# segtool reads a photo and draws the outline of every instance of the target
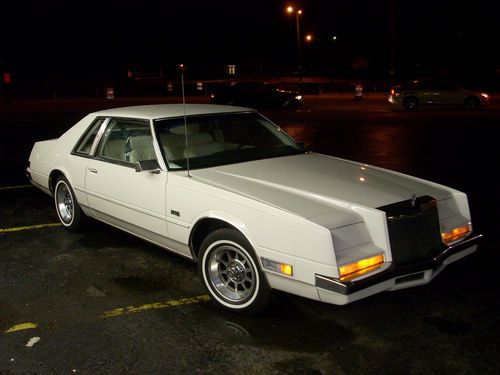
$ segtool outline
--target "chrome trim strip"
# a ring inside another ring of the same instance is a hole
[[[107,117],[102,123],[97,134],[95,138],[88,156],[91,157],[95,155],[95,152],[99,143],[106,128],[110,121],[110,117]]]
[[[453,244],[449,246],[434,258],[434,261],[439,262],[441,262],[448,257],[453,254],[460,251],[460,249],[470,246],[474,245],[475,244],[483,238],[483,234],[479,234],[471,237],[469,237],[460,242]]]
[[[189,246],[185,244],[170,238],[165,235],[162,235],[151,231],[108,215],[98,211],[98,214],[95,219],[118,229],[135,236],[169,251],[188,259],[192,260],[194,259],[191,253]]]
[[[168,216],[166,217],[166,221],[173,224],[178,225],[185,228],[190,228],[191,225],[182,221],[174,219]]]
[[[159,143],[156,136],[156,132],[154,128],[154,124],[152,119],[150,122],[150,130],[152,138],[154,151],[155,149],[156,158],[162,171],[167,171],[167,165],[165,160],[164,160],[162,152],[161,152]]]

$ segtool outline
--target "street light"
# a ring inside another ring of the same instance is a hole
[[[295,14],[296,22],[297,41],[298,59],[298,71],[300,80],[302,80],[302,69],[301,46],[300,29],[300,25],[299,18],[303,11],[299,9],[295,10],[292,6],[288,6],[286,10],[287,10],[287,13],[291,14]]]

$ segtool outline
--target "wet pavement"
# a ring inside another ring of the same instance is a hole
[[[266,114],[309,147],[321,152],[378,165],[450,185],[468,193],[475,227],[486,235],[478,253],[451,265],[429,285],[393,292],[383,293],[346,306],[335,306],[279,293],[273,306],[261,316],[240,316],[222,311],[207,301],[195,264],[103,224],[92,221],[82,233],[68,233],[59,226],[51,198],[26,184],[19,167],[26,161],[32,140],[56,136],[71,124],[66,122],[81,115],[82,103],[65,111],[43,111],[43,105],[37,113],[0,114],[0,129],[11,136],[2,140],[2,169],[11,172],[0,184],[0,374],[213,374],[226,373],[306,375],[311,374],[494,374],[500,373],[500,283],[498,279],[499,243],[495,236],[500,223],[500,203],[495,199],[499,184],[494,179],[499,159],[496,143],[500,114],[496,107],[472,113],[463,111],[423,111],[416,114],[388,110],[381,99],[354,104],[340,97],[326,101],[321,96],[298,111],[266,110]]]

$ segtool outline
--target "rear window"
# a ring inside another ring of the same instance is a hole
[[[82,137],[81,137],[76,146],[74,152],[81,155],[89,155],[92,148],[93,143],[102,123],[104,122],[105,118],[97,118],[89,127]]]

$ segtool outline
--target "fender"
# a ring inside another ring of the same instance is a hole
[[[241,220],[232,215],[231,215],[226,212],[218,210],[209,210],[200,213],[195,217],[191,225],[191,230],[189,236],[189,245],[193,256],[193,260],[197,258],[195,251],[193,247],[193,236],[197,229],[199,224],[206,219],[213,219],[218,220],[225,223],[241,232],[254,249],[255,247],[255,241],[248,226]]]

